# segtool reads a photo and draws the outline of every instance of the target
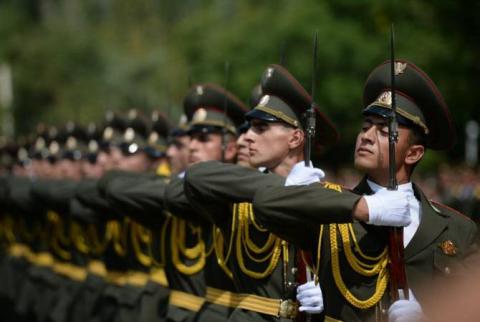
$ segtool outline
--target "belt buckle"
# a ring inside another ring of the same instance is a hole
[[[279,316],[283,318],[294,319],[296,316],[298,312],[298,303],[295,301],[288,299],[290,300],[282,300],[280,304]]]

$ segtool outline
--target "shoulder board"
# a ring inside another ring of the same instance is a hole
[[[441,203],[431,200],[429,200],[429,202],[433,209],[438,212],[441,212],[441,209],[444,209],[455,214],[463,217],[471,221],[473,220],[468,216],[462,213],[457,210],[450,207]]]
[[[326,181],[328,182],[323,182],[324,188],[330,189],[333,190],[340,192],[342,192],[342,188],[343,188],[341,185],[333,183]]]

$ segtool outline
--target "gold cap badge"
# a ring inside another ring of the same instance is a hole
[[[395,75],[403,74],[407,66],[407,63],[399,62],[395,62],[394,67]]]
[[[267,69],[267,73],[266,77],[268,78],[272,77],[274,70],[272,67],[270,67]]]
[[[70,136],[67,140],[65,146],[66,144],[67,149],[72,150],[76,148],[77,146],[77,141],[74,137]]]
[[[106,127],[103,133],[103,139],[106,140],[111,140],[113,136],[114,132],[113,128],[111,127]]]
[[[135,138],[135,132],[133,128],[127,128],[124,134],[124,137],[125,141],[130,142]]]
[[[149,135],[148,142],[150,144],[154,144],[157,140],[158,142],[159,137],[158,133],[154,131],[155,132],[153,132]]]
[[[450,240],[446,240],[439,244],[439,246],[442,250],[444,254],[451,256],[456,255],[457,251],[457,248],[455,244]]]
[[[196,122],[202,122],[206,119],[207,115],[207,113],[206,109],[202,108],[200,108],[194,113],[193,117],[193,121]]]
[[[262,97],[258,105],[261,106],[266,106],[268,103],[270,99],[270,96],[268,95],[266,95]]]
[[[379,95],[379,96],[376,101],[377,102],[383,105],[390,106],[391,106],[392,102],[392,95],[391,91],[386,91]]]

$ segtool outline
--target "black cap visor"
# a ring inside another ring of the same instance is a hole
[[[245,118],[247,121],[251,121],[253,119],[257,119],[262,120],[268,122],[281,122],[285,123],[284,121],[278,118],[273,115],[261,110],[257,109],[254,109],[245,114]]]
[[[201,133],[206,134],[213,133],[217,133],[221,134],[226,129],[222,127],[216,126],[199,124],[195,124],[190,127],[187,132],[189,136],[190,135]]]
[[[362,111],[362,114],[366,116],[370,115],[372,116],[376,116],[387,119],[389,118],[391,113],[391,109],[387,109],[381,106],[375,105],[370,105]],[[397,111],[396,116],[398,124],[405,126],[409,128],[421,128],[418,126],[412,121],[408,119],[401,115],[400,115]]]

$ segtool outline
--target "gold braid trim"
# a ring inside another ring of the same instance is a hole
[[[107,230],[106,234],[107,236],[107,240],[112,240],[115,251],[117,255],[122,257],[126,256],[127,252],[127,242],[130,224],[129,218],[125,217],[120,227],[120,222],[116,220],[112,220],[107,223]]]
[[[192,311],[193,312],[198,312],[202,306],[205,301],[204,297],[201,297],[188,293],[172,289],[170,292],[169,305],[171,305]]]
[[[94,255],[99,256],[103,254],[107,247],[111,239],[111,233],[108,232],[108,225],[104,228],[105,230],[103,234],[104,235],[101,241],[99,240],[98,233],[98,227],[94,224],[89,224],[87,228],[88,243],[90,248],[91,254]]]
[[[52,229],[52,233],[50,239],[51,246],[55,254],[61,258],[67,261],[71,259],[71,253],[67,250],[62,247],[68,247],[70,244],[70,239],[65,236],[63,221],[57,213],[53,211],[48,211],[47,214],[48,221],[50,222]]]
[[[71,241],[72,239],[74,245],[78,251],[84,254],[89,254],[91,250],[87,242],[85,233],[83,228],[80,224],[76,222],[72,222],[71,225],[70,229]]]
[[[232,252],[234,241],[237,223],[237,213],[239,204],[233,204],[232,219],[230,237],[228,245],[226,255],[224,252],[224,237],[219,227],[213,226],[215,252],[217,259],[217,263],[230,279],[233,279],[233,274],[229,268],[227,264],[230,258]]]
[[[274,116],[295,127],[299,127],[299,122],[295,119],[287,115],[281,111],[268,107],[264,105],[260,105],[255,108],[256,109],[265,112]]]
[[[330,233],[331,255],[331,261],[332,271],[335,283],[338,289],[347,301],[352,305],[361,309],[367,309],[375,305],[382,298],[388,283],[389,274],[387,269],[388,257],[386,251],[383,252],[384,256],[380,258],[378,262],[374,264],[361,263],[359,259],[355,257],[350,248],[351,246],[349,237],[346,235],[350,231],[348,226],[352,224],[330,224],[329,227]],[[377,280],[374,294],[369,298],[363,300],[358,298],[350,292],[342,277],[339,261],[339,251],[337,237],[337,229],[339,230],[343,245],[343,249],[348,262],[356,272],[363,276],[372,276],[377,275]],[[353,240],[357,247],[356,240]]]
[[[227,253],[228,254],[224,255],[224,238],[222,233],[220,229],[214,225],[213,228],[213,242],[216,258],[217,256],[217,262],[220,267],[226,274],[230,279],[233,279],[233,274],[227,265],[228,260],[230,256],[232,240],[231,238]]]
[[[249,230],[252,226],[259,231],[267,233],[264,229],[258,226],[255,221],[251,203],[240,203],[238,206],[238,225],[236,239],[236,257],[241,271],[251,278],[262,279],[268,276],[273,272],[277,265],[282,251],[282,240],[274,235],[270,233],[267,240],[263,246],[256,245],[250,238],[250,234]],[[257,272],[247,268],[244,260],[243,253],[246,253],[249,258],[255,262],[262,263],[269,261],[266,268],[263,272]],[[265,252],[269,252],[260,258],[255,258],[253,254],[260,255]]]
[[[320,229],[319,234],[317,249],[317,257],[315,266],[312,271],[314,272],[315,284],[318,285],[319,281],[319,274],[321,255],[321,249],[323,238],[324,228],[325,226],[324,225],[320,225]]]
[[[153,238],[151,230],[136,222],[131,222],[131,242],[135,255],[135,256],[139,263],[146,267],[150,267],[152,264],[152,258],[149,253],[145,254],[143,251],[140,243],[151,247],[152,242]]]
[[[171,244],[172,260],[176,269],[183,274],[188,275],[192,275],[197,273],[202,270],[205,264],[205,245],[201,235],[201,227],[194,227],[188,223],[188,226],[192,234],[197,235],[197,243],[193,247],[187,248],[186,243],[185,231],[187,228],[187,223],[185,220],[174,217],[172,217],[171,222],[172,225],[171,230]],[[196,260],[196,262],[189,266],[180,260],[180,254],[184,257],[191,260]]]
[[[12,216],[10,215],[8,215],[4,220],[4,230],[5,238],[8,244],[10,244],[15,243],[16,239],[15,234],[15,222]]]

